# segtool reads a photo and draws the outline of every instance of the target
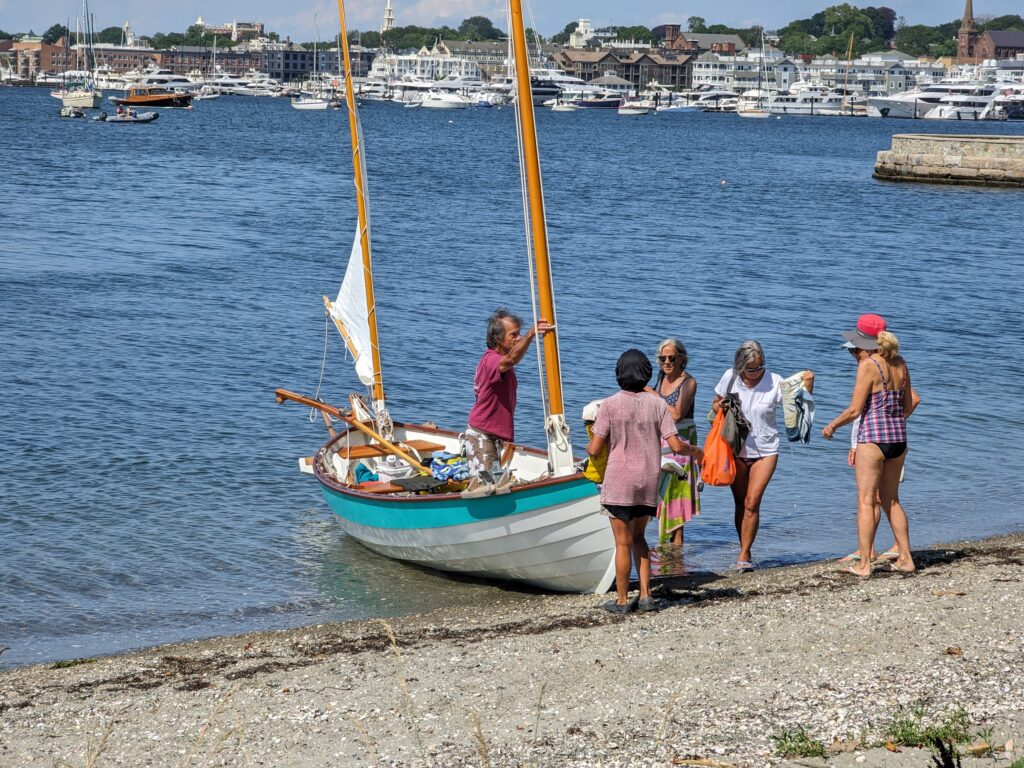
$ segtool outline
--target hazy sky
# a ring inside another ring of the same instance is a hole
[[[185,30],[200,14],[210,24],[220,24],[233,19],[263,21],[268,29],[299,40],[311,40],[314,16],[318,18],[321,37],[328,37],[337,26],[337,4],[331,0],[178,0],[172,3],[155,0],[91,0],[90,7],[98,29],[130,22],[138,35]],[[651,27],[668,22],[684,23],[692,15],[704,17],[708,22],[747,27],[757,22],[772,30],[794,19],[808,17],[839,0],[780,0],[771,4],[760,0],[735,0],[724,5],[716,0],[694,0],[686,3],[658,0],[533,0],[536,28],[546,36],[561,30],[569,22],[583,16],[598,26],[641,24]],[[502,0],[391,0],[398,25],[455,26],[467,16],[482,15],[490,18],[505,30]],[[0,0],[0,29],[10,32],[34,31],[39,34],[54,23],[64,23],[81,15],[82,0]],[[910,23],[935,24],[962,17],[965,0],[860,0],[854,6],[890,5]],[[386,0],[349,0],[347,7],[349,29],[378,29]],[[1023,12],[1021,0],[974,0],[976,15],[999,15]]]

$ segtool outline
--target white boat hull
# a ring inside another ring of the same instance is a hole
[[[328,108],[329,104],[328,100],[318,99],[312,99],[308,100],[292,100],[291,105],[294,109],[310,111],[325,110]]]
[[[337,514],[344,530],[360,543],[385,556],[426,567],[479,578],[514,581],[557,592],[606,592],[614,581],[614,541],[607,518],[601,514],[596,487],[578,474],[555,480],[540,480],[512,485],[510,492],[466,498],[458,493],[411,496],[407,494],[371,494],[338,482],[332,452],[339,447],[362,444],[360,434],[344,433],[322,449],[314,462],[314,472],[322,487],[327,505]],[[417,427],[396,425],[396,433],[405,440],[426,438],[457,449],[458,435]],[[519,448],[511,463],[524,478],[539,473],[546,467],[546,454]]]
[[[104,96],[100,90],[74,90],[72,91],[55,91],[51,93],[52,96],[61,100],[63,106],[90,109],[98,108],[101,104]]]

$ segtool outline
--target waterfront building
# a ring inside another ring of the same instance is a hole
[[[568,47],[574,49],[582,49],[588,47],[596,47],[615,50],[620,49],[627,50],[650,49],[654,46],[648,41],[620,40],[618,36],[618,29],[614,27],[595,29],[589,19],[579,19],[576,28],[569,36]]]
[[[579,50],[565,47],[554,56],[555,64],[566,73],[589,82],[610,73],[627,81],[637,90],[644,90],[653,79],[670,88],[689,89],[691,85],[692,60],[690,56],[643,51]]]
[[[170,49],[154,52],[155,63],[161,68],[169,70],[175,74],[182,75],[211,72],[213,67],[213,48],[204,46],[174,46]],[[243,75],[251,71],[263,71],[264,59],[262,51],[218,49],[216,53],[216,66],[223,74]]]
[[[261,37],[265,35],[263,22],[241,22],[234,20],[218,26],[208,25],[200,15],[194,25],[203,28],[207,34],[228,38],[235,42],[242,40]]]
[[[733,34],[719,34],[683,32],[680,24],[667,24],[662,27],[655,28],[655,32],[661,30],[663,41],[661,48],[663,52],[681,52],[696,56],[703,52],[712,52],[727,55],[735,55],[740,52],[746,51],[748,47],[740,36]]]
[[[483,79],[483,74],[479,65],[471,59],[454,56],[449,48],[442,42],[438,42],[431,48],[423,47],[418,52],[402,54],[380,53],[374,58],[369,74],[370,78],[388,82],[405,79],[440,80],[450,76],[469,79]]]
[[[41,38],[25,35],[16,40],[1,41],[9,44],[5,57],[7,61],[5,68],[10,70],[10,78],[33,81],[37,78],[46,75],[56,75],[74,69],[84,69],[84,47],[70,46],[67,38],[61,37],[53,44],[44,43]]]
[[[770,90],[786,91],[800,79],[797,63],[774,49],[766,49],[762,68],[762,52],[749,50],[742,55],[706,52],[699,55],[693,63],[692,88],[717,88],[740,93],[758,87],[759,71],[763,80],[761,87]]]

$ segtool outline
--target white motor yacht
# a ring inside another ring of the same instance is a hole
[[[840,92],[831,90],[823,85],[808,85],[799,90],[775,95],[769,100],[768,107],[770,113],[778,115],[839,115],[847,98]]]
[[[291,105],[294,109],[314,111],[325,110],[329,107],[330,103],[328,99],[307,94],[291,98]]]
[[[997,84],[983,84],[966,91],[960,90],[943,96],[935,106],[923,115],[925,119],[960,120],[977,120],[988,119],[996,92]]]
[[[980,83],[962,80],[945,80],[921,88],[885,96],[869,97],[868,102],[869,107],[883,117],[913,119],[922,118],[937,105],[944,97],[952,94],[972,92]]]
[[[420,103],[421,108],[440,109],[465,109],[471,106],[471,102],[465,97],[457,93],[442,91],[431,91],[427,95]]]

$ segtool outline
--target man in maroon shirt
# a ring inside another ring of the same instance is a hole
[[[479,362],[474,379],[476,401],[470,412],[465,437],[467,458],[470,472],[475,475],[484,470],[491,470],[495,461],[500,463],[505,443],[514,440],[514,413],[516,405],[517,379],[514,366],[522,360],[533,338],[538,334],[542,336],[553,328],[544,318],[538,319],[537,326],[521,337],[522,319],[503,308],[499,308],[489,317],[486,336],[487,350]]]

